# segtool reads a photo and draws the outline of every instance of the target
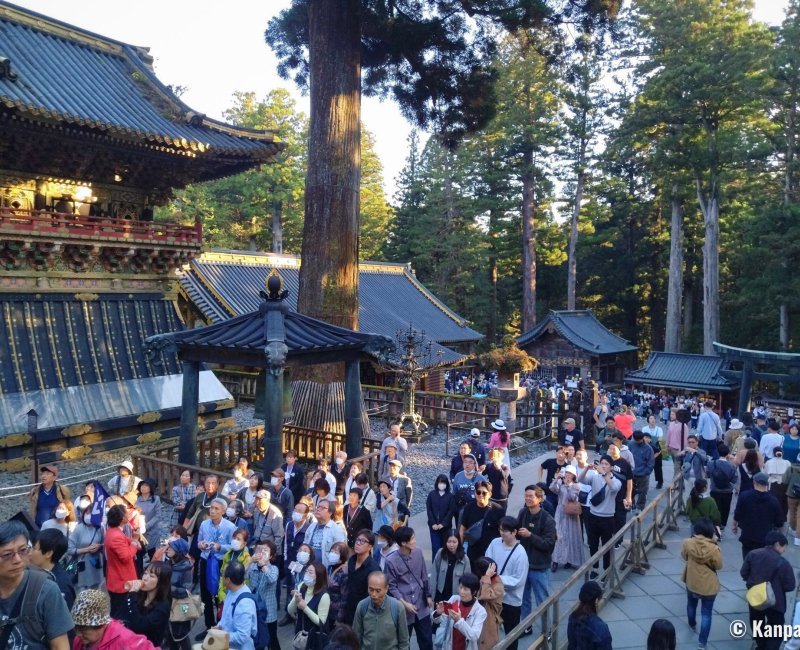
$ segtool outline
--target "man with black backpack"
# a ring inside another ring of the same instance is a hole
[[[720,537],[727,524],[730,512],[733,493],[737,484],[739,473],[736,466],[730,460],[730,450],[726,444],[720,444],[719,449],[720,458],[709,460],[706,467],[706,473],[710,483],[710,495],[717,504],[720,514]]]
[[[30,650],[69,650],[68,634],[74,627],[71,615],[57,584],[43,571],[29,567],[30,543],[27,529],[19,522],[10,521],[0,524],[0,648],[26,648]]]

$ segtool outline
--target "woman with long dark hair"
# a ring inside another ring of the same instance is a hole
[[[739,486],[739,494],[753,489],[753,476],[757,473],[761,471],[763,466],[758,450],[755,447],[747,449],[742,462],[739,468],[740,479]]]
[[[471,572],[470,561],[464,552],[463,546],[456,530],[450,530],[447,536],[445,544],[435,555],[432,564],[433,571],[431,576],[435,594],[433,602],[448,601],[451,596],[458,593],[458,582],[461,576]]]
[[[602,587],[593,579],[582,584],[579,594],[579,604],[575,611],[569,616],[567,633],[568,637],[568,650],[612,650],[612,638],[608,625],[597,615],[597,606],[603,595]]]
[[[135,595],[128,598],[128,610],[125,620],[126,627],[135,632],[146,636],[154,646],[160,646],[163,640],[168,626],[170,614],[172,593],[172,566],[165,562],[152,562],[143,573],[141,580],[130,581],[125,585],[128,592]]]
[[[295,635],[301,632],[307,632],[309,637],[307,648],[316,648],[324,645],[320,638],[326,631],[331,598],[327,592],[327,575],[325,567],[319,562],[314,562],[307,570],[302,584],[288,604],[288,613],[291,617],[296,618]]]
[[[716,501],[709,496],[708,483],[706,479],[700,478],[695,480],[686,503],[686,512],[690,522],[693,524],[704,517],[710,520],[715,526],[719,526],[721,521],[721,517]]]
[[[187,541],[179,536],[168,542],[165,553],[166,560],[172,568],[171,585],[173,599],[185,598],[191,594],[193,579],[192,575],[194,562],[189,553],[189,545]],[[191,641],[189,637],[193,621],[185,621],[183,622],[169,622],[168,629],[162,648],[170,650],[191,650]]]
[[[677,644],[675,627],[671,622],[662,618],[654,621],[651,626],[647,639],[647,650],[675,650]]]

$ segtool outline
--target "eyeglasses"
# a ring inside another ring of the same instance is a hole
[[[370,541],[364,538],[357,538],[354,540],[355,544],[368,544],[369,542]]]
[[[31,552],[31,546],[26,546],[25,548],[19,549],[15,551],[8,551],[0,554],[0,562],[4,562],[3,563],[11,561],[14,557],[18,555],[22,559],[26,558]]]
[[[476,491],[476,495],[481,496],[485,496],[489,494],[487,491]]]

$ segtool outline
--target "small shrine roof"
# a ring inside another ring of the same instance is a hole
[[[629,372],[624,379],[625,383],[661,387],[671,387],[695,390],[709,390],[727,392],[734,389],[735,384],[720,373],[726,364],[725,359],[716,356],[655,351],[650,354],[643,368]]]
[[[558,311],[552,310],[547,317],[530,330],[518,337],[517,342],[520,347],[528,345],[552,329],[573,345],[594,355],[616,354],[638,350],[626,340],[610,331],[596,318],[591,310],[568,310]]]

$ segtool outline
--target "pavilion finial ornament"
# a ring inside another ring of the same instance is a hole
[[[279,273],[273,267],[266,279],[266,292],[260,292],[261,297],[268,301],[279,302],[284,300],[288,295],[288,290],[283,290],[283,280]]]

